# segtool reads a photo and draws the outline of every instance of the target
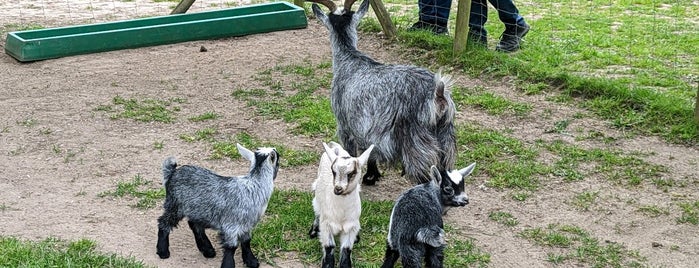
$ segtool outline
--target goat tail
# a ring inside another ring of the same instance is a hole
[[[445,233],[443,229],[437,226],[433,226],[429,227],[424,227],[417,230],[416,236],[416,240],[423,243],[427,244],[433,247],[438,247],[446,245],[445,237]]]
[[[176,170],[177,164],[175,157],[171,156],[164,161],[162,166],[163,178],[163,184],[164,186],[171,177],[172,177]]]

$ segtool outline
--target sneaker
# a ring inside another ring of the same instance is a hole
[[[415,23],[409,28],[408,27],[408,31],[420,31],[418,30],[431,31],[433,34],[438,35],[448,35],[448,31],[447,27],[421,21],[419,21]]]
[[[514,32],[506,30],[502,35],[500,41],[496,47],[496,51],[507,52],[507,53],[516,51],[520,49],[520,45],[523,37],[529,32],[530,26],[526,24],[523,26],[517,26]]]

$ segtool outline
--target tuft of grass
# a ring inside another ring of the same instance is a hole
[[[643,214],[653,218],[658,217],[662,215],[669,215],[670,213],[668,209],[659,207],[656,205],[643,205],[645,206],[640,206],[638,209],[639,212],[643,213]]]
[[[491,92],[487,92],[484,88],[480,87],[468,88],[458,87],[454,87],[452,91],[452,98],[455,103],[461,105],[469,106],[485,110],[488,113],[494,115],[511,114],[519,116],[527,115],[532,109],[532,104],[518,103],[496,95]]]
[[[137,202],[131,206],[140,209],[147,209],[155,207],[157,201],[163,199],[165,196],[165,192],[164,188],[151,188],[152,181],[144,180],[140,175],[136,175],[131,181],[124,181],[118,182],[115,191],[108,191],[98,194],[99,197],[105,197],[109,196],[114,197],[120,197],[128,196],[137,199]]]
[[[571,204],[576,207],[584,211],[588,211],[591,206],[593,205],[597,198],[599,194],[599,192],[594,192],[584,191],[574,196],[572,201]]]
[[[133,99],[126,99],[117,95],[112,100],[112,105],[100,105],[94,110],[110,113],[110,118],[115,119],[131,119],[142,122],[158,122],[169,123],[174,122],[175,118],[174,115],[180,108],[172,105],[175,103],[184,103],[183,99],[160,100],[148,99],[141,100]]]
[[[677,220],[678,223],[687,223],[695,225],[699,225],[699,200],[694,202],[687,202],[679,203],[678,206],[680,207],[682,214]]]
[[[202,121],[213,120],[217,119],[221,116],[214,112],[206,112],[202,114],[197,116],[191,117],[190,116],[189,121],[196,122],[200,122]]]
[[[141,261],[137,261],[132,257],[128,258],[119,256],[115,254],[105,254],[96,250],[97,245],[94,241],[86,239],[82,239],[70,242],[51,237],[39,242],[21,240],[17,238],[4,236],[0,236],[0,266],[5,267],[114,267],[135,268],[146,267]]]
[[[551,224],[544,228],[528,228],[519,233],[520,236],[533,242],[538,245],[547,247],[556,248],[555,252],[548,252],[548,259],[551,263],[577,266],[580,264],[586,264],[583,266],[600,267],[642,267],[646,259],[634,251],[628,250],[622,245],[612,242],[605,242],[601,244],[598,239],[590,236],[585,230],[573,225],[567,225]],[[568,263],[574,261],[578,263]]]
[[[506,226],[512,227],[518,225],[518,219],[513,216],[510,213],[502,211],[493,211],[489,213],[488,217],[492,220]]]
[[[255,228],[253,235],[252,246],[258,250],[257,256],[262,261],[274,264],[274,259],[284,256],[287,252],[293,252],[309,265],[318,265],[321,261],[321,246],[318,240],[308,238],[307,231],[310,227],[314,217],[311,203],[313,198],[311,193],[294,190],[277,190],[272,195],[263,221]],[[362,200],[362,207],[363,212],[360,221],[362,227],[360,233],[361,241],[354,246],[352,254],[354,267],[374,267],[383,260],[389,219],[393,204],[391,201],[370,201]],[[485,266],[490,262],[490,255],[477,248],[471,239],[464,239],[463,235],[446,225],[448,244],[445,250],[445,267]],[[338,253],[335,258],[340,258]]]

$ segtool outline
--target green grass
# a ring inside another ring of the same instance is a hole
[[[265,217],[253,233],[252,247],[257,249],[257,255],[261,261],[273,263],[274,259],[283,255],[287,252],[293,251],[295,256],[299,256],[302,260],[310,265],[319,265],[321,261],[321,247],[318,239],[310,239],[307,234],[313,220],[312,197],[311,193],[292,190],[278,191],[272,195]],[[360,242],[355,245],[352,254],[354,267],[375,267],[383,261],[389,219],[393,203],[389,201],[369,201],[363,200],[362,207]],[[490,255],[477,248],[471,239],[450,226],[445,226],[448,242],[445,252],[445,267],[470,267],[486,266],[490,261]]]
[[[551,224],[544,228],[528,228],[519,233],[520,236],[531,241],[535,244],[556,249],[548,252],[548,260],[552,263],[577,266],[576,264],[584,264],[589,267],[643,267],[646,260],[636,252],[626,249],[625,246],[611,242],[601,242],[579,227],[572,225],[565,225]]]
[[[55,238],[49,238],[38,242],[22,240],[17,238],[12,237],[0,236],[0,267],[120,267],[129,268],[146,267],[143,263],[132,258],[127,258],[111,254],[101,253],[96,250],[97,245],[94,241],[83,239],[68,242]]]
[[[117,95],[112,100],[112,104],[104,105],[100,105],[95,109],[109,114],[111,119],[131,119],[142,122],[157,122],[170,123],[175,121],[175,113],[181,109],[173,104],[178,103],[186,102],[181,99],[157,100],[153,99],[146,99],[140,100],[132,98],[129,100]]]
[[[681,210],[681,214],[677,221],[679,223],[688,223],[694,225],[699,225],[699,200],[694,202],[683,202],[678,204]]]
[[[655,218],[664,215],[669,215],[670,213],[668,209],[666,208],[662,208],[656,205],[646,205],[638,207],[638,211],[640,212],[647,216]]]
[[[597,192],[583,191],[583,192],[576,194],[573,198],[571,202],[572,205],[577,208],[584,211],[588,211],[593,204],[594,204],[597,199],[599,195],[599,192]]]
[[[131,181],[121,181],[117,183],[115,190],[102,192],[97,196],[104,197],[129,197],[137,200],[135,204],[131,206],[139,209],[147,209],[155,207],[157,201],[165,197],[165,190],[161,187],[154,188],[151,181],[143,179],[140,175],[136,175]]]
[[[526,115],[533,109],[531,104],[513,102],[504,97],[495,95],[481,87],[468,88],[454,87],[452,96],[454,103],[462,105],[469,106],[484,110],[488,113],[494,115],[510,114],[520,116]],[[458,110],[462,110],[459,106]]]
[[[554,165],[552,173],[569,181],[582,180],[592,175],[596,175],[601,176],[613,182],[631,186],[639,186],[643,181],[653,182],[653,179],[658,177],[668,169],[660,165],[648,163],[637,157],[617,150],[593,148],[594,149],[583,149],[578,146],[569,144],[562,141],[554,141],[549,143],[538,141],[542,147],[561,157]],[[584,168],[580,166],[584,163],[593,164],[591,168]]]
[[[494,211],[489,213],[488,217],[492,220],[501,224],[511,227],[515,226],[519,224],[519,221],[513,216],[508,212],[500,211]]]
[[[206,112],[200,115],[196,116],[194,116],[189,118],[189,121],[196,122],[200,122],[202,121],[213,120],[217,119],[221,116],[214,112]]]
[[[699,127],[693,117],[693,103],[699,84],[699,55],[695,49],[699,42],[699,36],[688,33],[699,32],[699,25],[692,23],[699,18],[699,5],[664,6],[652,1],[581,1],[566,0],[546,3],[519,3],[518,7],[533,28],[527,37],[520,52],[509,54],[480,49],[469,49],[461,55],[452,55],[453,39],[406,32],[399,32],[401,43],[422,50],[415,53],[417,60],[451,65],[468,73],[488,79],[501,76],[516,76],[519,88],[527,94],[537,94],[543,91],[553,90],[570,98],[570,104],[586,108],[599,118],[610,121],[613,126],[624,130],[646,135],[657,135],[671,142],[699,145]],[[487,24],[491,47],[505,27],[496,20]],[[491,18],[498,18],[495,10],[490,8]],[[454,25],[454,15],[450,24]]]
[[[333,137],[335,130],[335,119],[330,107],[329,94],[318,94],[317,91],[321,89],[329,89],[331,81],[331,64],[326,62],[315,65],[307,61],[301,64],[289,65],[281,65],[261,72],[255,75],[254,79],[262,83],[267,88],[237,89],[231,94],[234,98],[245,101],[249,107],[253,107],[258,115],[273,118],[282,119],[286,122],[292,122],[296,125],[292,130],[294,134],[323,137],[327,139]]]
[[[527,146],[517,139],[509,137],[497,131],[480,129],[476,126],[470,125],[457,126],[456,138],[460,148],[457,153],[457,166],[462,166],[470,162],[476,162],[479,166],[477,172],[484,172],[488,174],[490,178],[488,185],[492,187],[501,188],[510,188],[528,190],[534,190],[538,188],[540,184],[538,175],[549,173],[546,166],[537,163],[536,159],[538,152],[533,148]]]
[[[203,128],[192,134],[180,134],[180,139],[189,142],[206,142],[210,144],[211,148],[210,159],[219,159],[223,158],[236,159],[241,158],[235,143],[239,143],[249,149],[253,150],[259,147],[273,147],[280,153],[280,167],[290,167],[301,166],[316,163],[320,158],[320,153],[315,151],[299,150],[293,149],[280,143],[272,141],[262,140],[246,132],[240,132],[233,136],[229,136],[221,135],[216,128]]]

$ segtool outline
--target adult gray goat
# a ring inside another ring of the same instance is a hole
[[[333,60],[333,75],[331,95],[331,105],[337,121],[337,135],[344,147],[351,155],[356,156],[372,144],[376,145],[367,166],[367,172],[363,178],[363,183],[372,186],[381,175],[376,162],[385,163],[394,166],[402,163],[403,173],[415,183],[423,183],[425,178],[429,178],[430,165],[436,165],[441,169],[449,170],[453,168],[455,160],[455,134],[453,122],[455,107],[450,95],[450,77],[437,74],[416,66],[382,64],[374,60],[357,49],[357,26],[369,8],[369,0],[364,0],[356,12],[350,10],[355,0],[346,0],[343,8],[338,8],[331,0],[307,0],[325,5],[330,11],[327,15],[323,13],[318,5],[314,3],[312,7],[314,14],[329,29]]]

